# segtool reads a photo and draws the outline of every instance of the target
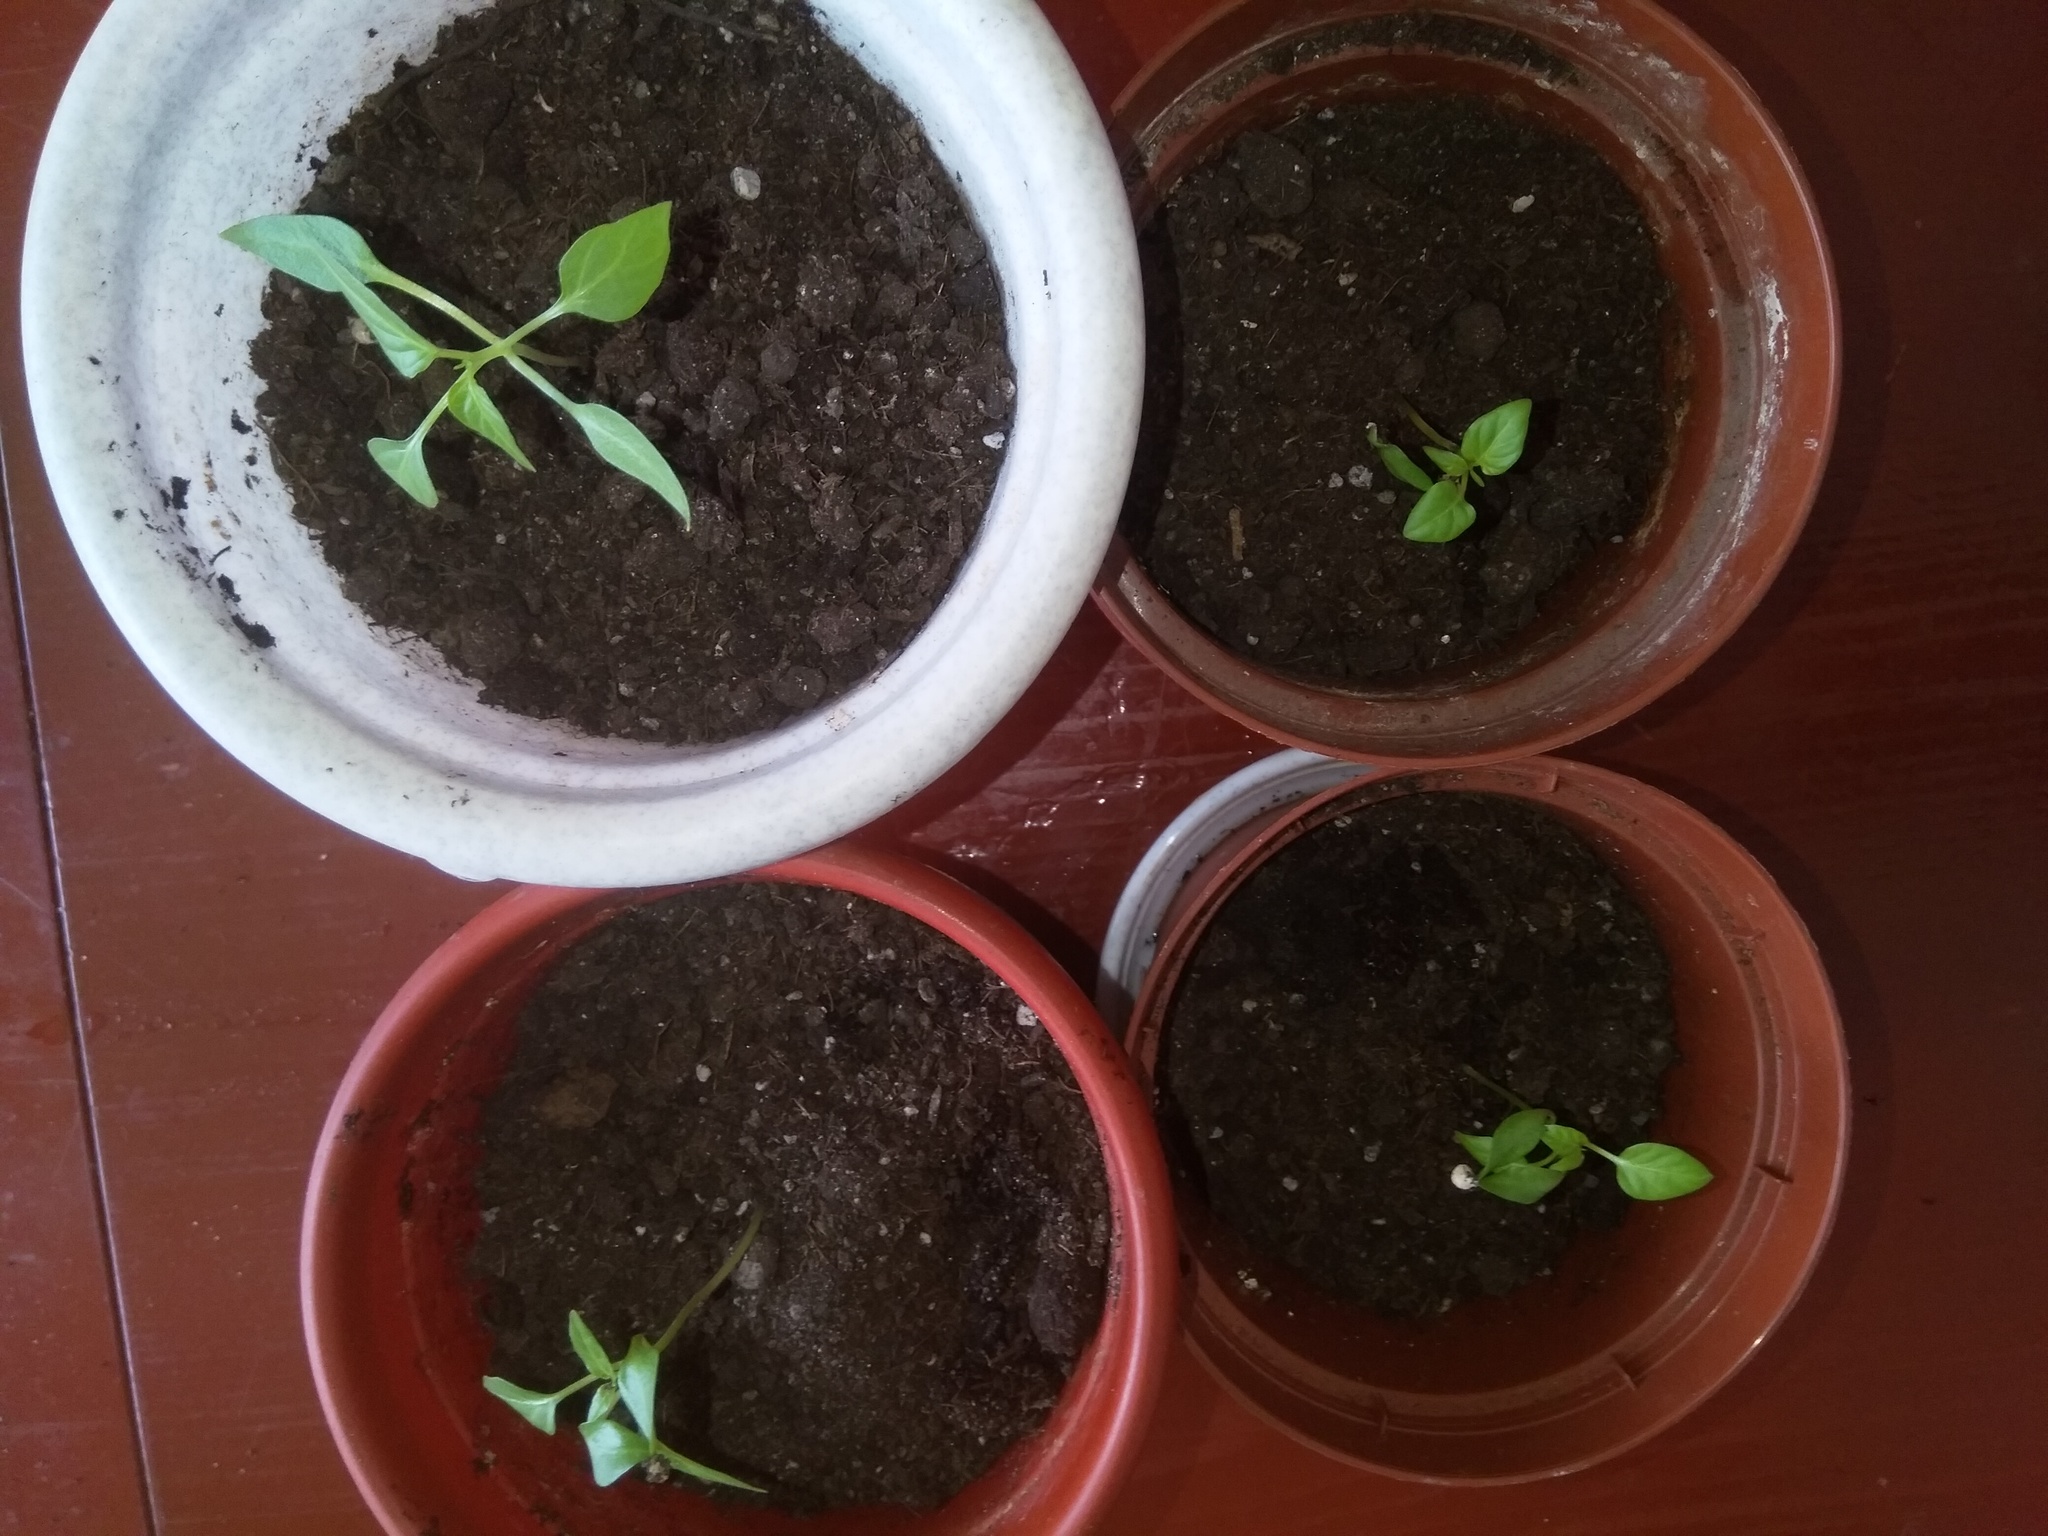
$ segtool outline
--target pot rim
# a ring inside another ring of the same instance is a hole
[[[805,1530],[979,1536],[1022,1528],[1078,1536],[1100,1517],[1131,1467],[1150,1419],[1176,1331],[1178,1290],[1168,1177],[1144,1096],[1120,1048],[1059,964],[1009,916],[940,871],[891,851],[843,843],[719,882],[790,882],[846,891],[885,903],[953,939],[1003,977],[1057,1041],[1084,1093],[1101,1144],[1114,1224],[1102,1322],[1046,1426],[1012,1446],[990,1471],[938,1510],[916,1515],[858,1509],[801,1520]],[[434,1511],[419,1507],[413,1493],[429,1482],[439,1491],[476,1484],[467,1461],[446,1479],[393,1466],[358,1446],[392,1409],[391,1391],[359,1361],[361,1342],[349,1329],[351,1288],[366,1286],[345,1191],[371,1176],[376,1115],[423,1041],[457,1037],[437,1022],[467,978],[507,963],[508,954],[560,951],[611,913],[688,887],[617,892],[523,886],[494,902],[441,944],[393,996],[356,1052],[329,1107],[311,1168],[300,1233],[300,1302],[308,1355],[324,1416],[357,1489],[391,1536],[411,1536]],[[501,1513],[514,1507],[509,1491],[490,1506]],[[435,1399],[441,1415],[458,1418],[454,1406]],[[783,1529],[771,1512],[763,1528]]]
[[[593,738],[482,705],[475,687],[422,647],[369,626],[290,512],[263,436],[241,436],[259,387],[246,356],[268,272],[213,232],[256,211],[297,204],[315,174],[293,145],[316,146],[445,16],[477,8],[468,0],[113,0],[74,69],[42,151],[25,233],[21,315],[32,416],[54,500],[100,601],[148,670],[198,725],[253,772],[332,821],[461,876],[615,888],[725,875],[820,845],[872,820],[956,763],[1020,697],[1079,611],[1115,523],[1135,438],[1142,367],[1142,315],[1128,206],[1100,119],[1059,39],[1030,0],[815,0],[828,29],[919,118],[1001,269],[1018,393],[1002,471],[981,530],[938,609],[897,660],[851,692],[776,730],[702,749]]]
[[[1125,1033],[1126,1048],[1149,1084],[1166,1006],[1199,935],[1234,890],[1283,845],[1362,800],[1442,789],[1507,794],[1559,816],[1633,883],[1651,865],[1699,886],[1709,918],[1687,942],[1715,946],[1747,984],[1739,989],[1758,1080],[1750,1158],[1719,1181],[1726,1212],[1684,1281],[1618,1338],[1528,1382],[1434,1392],[1352,1376],[1266,1331],[1211,1272],[1181,1220],[1182,1260],[1197,1270],[1186,1322],[1188,1345],[1219,1383],[1254,1415],[1297,1441],[1341,1461],[1411,1481],[1458,1485],[1509,1484],[1560,1475],[1610,1459],[1664,1431],[1725,1385],[1782,1323],[1809,1281],[1834,1220],[1847,1161],[1848,1065],[1832,991],[1806,928],[1760,863],[1704,816],[1672,797],[1627,776],[1564,759],[1536,758],[1470,768],[1374,771],[1276,806],[1255,781],[1239,797],[1240,818],[1212,814],[1206,849],[1179,852],[1180,875]],[[1660,919],[1659,936],[1673,949],[1671,929]]]
[[[1563,101],[1642,162],[1627,175],[1674,260],[1688,326],[1730,365],[1697,383],[1674,447],[1673,477],[1698,482],[1696,496],[1667,483],[1624,550],[1573,577],[1547,616],[1504,653],[1406,685],[1350,686],[1293,679],[1229,650],[1195,624],[1161,591],[1119,531],[1095,583],[1094,600],[1122,635],[1214,709],[1284,745],[1369,762],[1416,766],[1470,765],[1550,751],[1617,723],[1678,684],[1727,640],[1757,606],[1796,544],[1819,486],[1834,433],[1840,386],[1840,312],[1832,263],[1810,189],[1782,133],[1741,75],[1693,32],[1649,0],[1431,0],[1424,10],[1519,30],[1581,72],[1574,90],[1489,60],[1474,63],[1545,107]],[[1245,71],[1275,40],[1300,41],[1339,21],[1412,9],[1409,0],[1226,0],[1191,25],[1122,92],[1110,116],[1135,198],[1150,198],[1150,166],[1174,158],[1235,104],[1277,88],[1278,76]],[[1434,49],[1386,49],[1378,57],[1447,58]],[[1719,421],[1728,400],[1750,414]],[[1201,94],[1227,84],[1221,106]]]
[[[1101,947],[1095,994],[1096,1008],[1113,1031],[1121,1032],[1130,1020],[1138,992],[1155,953],[1162,923],[1177,892],[1212,849],[1251,817],[1384,770],[1291,747],[1257,760],[1212,786],[1183,809],[1149,846],[1120,893]]]

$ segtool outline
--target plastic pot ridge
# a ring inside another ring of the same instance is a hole
[[[947,1504],[926,1514],[878,1507],[803,1518],[631,1480],[597,1490],[574,1429],[546,1438],[481,1389],[489,1347],[464,1266],[481,1221],[472,1184],[481,1101],[506,1065],[518,1008],[563,949],[618,911],[668,893],[523,888],[493,904],[443,944],[393,998],[365,1040],[335,1097],[315,1156],[301,1231],[301,1304],[309,1353],[323,1410],[354,1481],[390,1536],[543,1536],[568,1523],[621,1536],[688,1531],[701,1536],[870,1536],[988,1536],[1015,1531],[1079,1536],[1105,1509],[1139,1447],[1172,1343],[1178,1300],[1170,1189],[1148,1108],[1124,1055],[1069,977],[1014,921],[943,874],[893,854],[840,845],[738,878],[825,886],[880,900],[946,934],[995,970],[1038,1015],[1075,1071],[1102,1142],[1114,1226],[1103,1319],[1047,1423]]]

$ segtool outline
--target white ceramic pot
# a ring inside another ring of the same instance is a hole
[[[37,440],[70,536],[104,605],[149,669],[199,726],[261,777],[326,817],[461,876],[597,887],[659,884],[735,873],[827,842],[899,803],[962,757],[1018,698],[1055,647],[1085,596],[1114,527],[1133,452],[1144,357],[1136,255],[1124,190],[1095,110],[1062,46],[1031,0],[813,0],[826,28],[913,112],[956,181],[1001,268],[1018,393],[1006,460],[981,532],[932,620],[893,664],[856,691],[785,728],[712,748],[670,748],[587,736],[480,704],[476,688],[421,644],[377,629],[350,602],[291,510],[261,435],[241,435],[261,386],[248,361],[267,269],[216,236],[243,217],[293,208],[312,184],[312,156],[402,57],[424,58],[438,27],[479,0],[114,0],[67,86],[37,171],[23,263],[24,347]],[[260,626],[275,642],[259,649],[244,626]]]

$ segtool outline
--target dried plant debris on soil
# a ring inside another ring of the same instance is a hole
[[[1670,293],[1639,205],[1592,148],[1476,97],[1449,94],[1335,106],[1241,138],[1177,182],[1143,236],[1150,355],[1145,427],[1124,525],[1154,579],[1193,619],[1228,647],[1279,670],[1324,683],[1390,681],[1504,651],[1567,576],[1640,523],[1665,467],[1670,423],[1664,353]],[[1474,496],[1478,525],[1449,545],[1416,544],[1400,536],[1414,493],[1392,479],[1366,442],[1368,422],[1419,457],[1423,440],[1404,420],[1404,399],[1454,442],[1467,423],[1505,401],[1528,396],[1537,402],[1521,466]]]
[[[770,1488],[776,1501],[801,1507],[942,1502],[1044,1419],[1100,1317],[1110,1227],[1100,1150],[1084,1101],[1054,1043],[1002,982],[951,942],[892,910],[849,895],[759,884],[694,892],[627,913],[572,950],[525,1009],[509,1074],[486,1108],[478,1193],[487,1217],[472,1263],[486,1280],[493,1372],[524,1382],[575,1378],[562,1320],[573,1307],[616,1349],[635,1331],[656,1333],[731,1248],[753,1206],[766,1212],[761,1234],[727,1286],[663,1357],[662,1437],[686,1454]]]
[[[1637,1141],[1659,1114],[1661,1076],[1675,1058],[1667,963],[1647,916],[1589,846],[1559,822],[1505,797],[1429,792],[1375,803],[1333,821],[1282,850],[1230,898],[1201,942],[1174,999],[1163,1054],[1161,1120],[1180,1172],[1198,1183],[1215,1215],[1265,1259],[1283,1263],[1329,1293],[1397,1317],[1433,1314],[1469,1297],[1502,1295],[1549,1271],[1577,1231],[1617,1225],[1629,1204],[1604,1169],[1575,1171],[1541,1206],[1521,1206],[1453,1186],[1448,1173],[1464,1156],[1452,1133],[1489,1131],[1507,1108],[1462,1071],[1466,1064],[1608,1145]]]
[[[502,326],[546,307],[560,254],[585,228],[667,198],[676,202],[670,274],[642,316],[616,327],[564,320],[537,340],[588,365],[554,372],[572,398],[599,400],[632,417],[676,468],[696,504],[688,533],[650,491],[608,468],[535,393],[514,383],[497,402],[539,469],[531,476],[450,422],[433,429],[426,453],[443,505],[422,510],[382,476],[362,446],[371,435],[405,437],[448,381],[444,364],[407,383],[362,342],[342,299],[274,279],[253,361],[268,387],[258,402],[278,469],[349,596],[379,625],[425,637],[496,705],[603,735],[707,743],[774,726],[852,688],[900,652],[934,609],[977,530],[995,481],[1014,395],[995,269],[955,189],[904,109],[831,42],[803,7],[534,0],[469,16],[445,29],[425,72],[406,68],[335,135],[304,208],[357,226],[386,263]],[[441,317],[387,293],[424,333],[453,342]]]

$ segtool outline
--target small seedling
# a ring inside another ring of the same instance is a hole
[[[556,1406],[586,1387],[595,1387],[581,1429],[596,1484],[609,1486],[635,1467],[654,1462],[704,1482],[756,1492],[766,1491],[684,1456],[658,1439],[655,1428],[655,1394],[659,1359],[695,1311],[731,1275],[759,1231],[762,1216],[758,1207],[745,1231],[716,1273],[687,1301],[667,1329],[653,1345],[636,1333],[622,1359],[613,1361],[575,1310],[567,1315],[570,1342],[587,1373],[557,1392],[542,1395],[496,1376],[485,1376],[482,1385],[545,1434],[555,1433]],[[623,1402],[635,1427],[620,1423],[610,1415]]]
[[[372,438],[367,449],[381,469],[419,504],[433,508],[439,499],[422,454],[426,434],[444,412],[503,451],[523,470],[534,469],[495,403],[477,381],[480,371],[500,359],[570,417],[602,459],[656,491],[689,526],[689,500],[672,468],[631,420],[603,404],[571,402],[532,365],[566,366],[574,361],[537,350],[524,339],[560,316],[580,315],[612,324],[629,319],[649,302],[668,264],[670,204],[663,202],[587,231],[573,243],[558,263],[559,296],[547,309],[502,339],[448,300],[384,266],[352,226],[327,216],[290,214],[259,217],[224,230],[222,237],[314,288],[342,295],[402,377],[415,378],[440,359],[457,365],[456,378],[406,440]],[[465,351],[438,346],[420,334],[371,290],[372,283],[393,288],[440,312],[486,343],[479,349]]]
[[[1472,525],[1477,516],[1467,497],[1468,487],[1485,484],[1484,477],[1502,475],[1518,461],[1524,449],[1532,400],[1523,398],[1500,405],[1472,422],[1457,445],[1436,431],[1413,407],[1403,402],[1404,413],[1429,442],[1424,451],[1446,478],[1434,481],[1403,449],[1380,438],[1376,426],[1368,423],[1367,436],[1391,474],[1423,493],[1407,517],[1402,536],[1416,542],[1444,543],[1455,539]]]
[[[1513,1203],[1532,1204],[1550,1194],[1566,1173],[1580,1167],[1588,1150],[1615,1164],[1617,1185],[1634,1200],[1661,1201],[1693,1193],[1714,1177],[1702,1163],[1677,1147],[1653,1142],[1635,1143],[1617,1155],[1597,1146],[1582,1132],[1559,1123],[1550,1111],[1534,1107],[1466,1065],[1464,1072],[1515,1107],[1488,1138],[1455,1132],[1457,1141],[1480,1162],[1476,1178],[1467,1167],[1465,1180],[1453,1179],[1463,1187],[1476,1186]],[[1546,1154],[1532,1163],[1527,1156],[1541,1145]]]

